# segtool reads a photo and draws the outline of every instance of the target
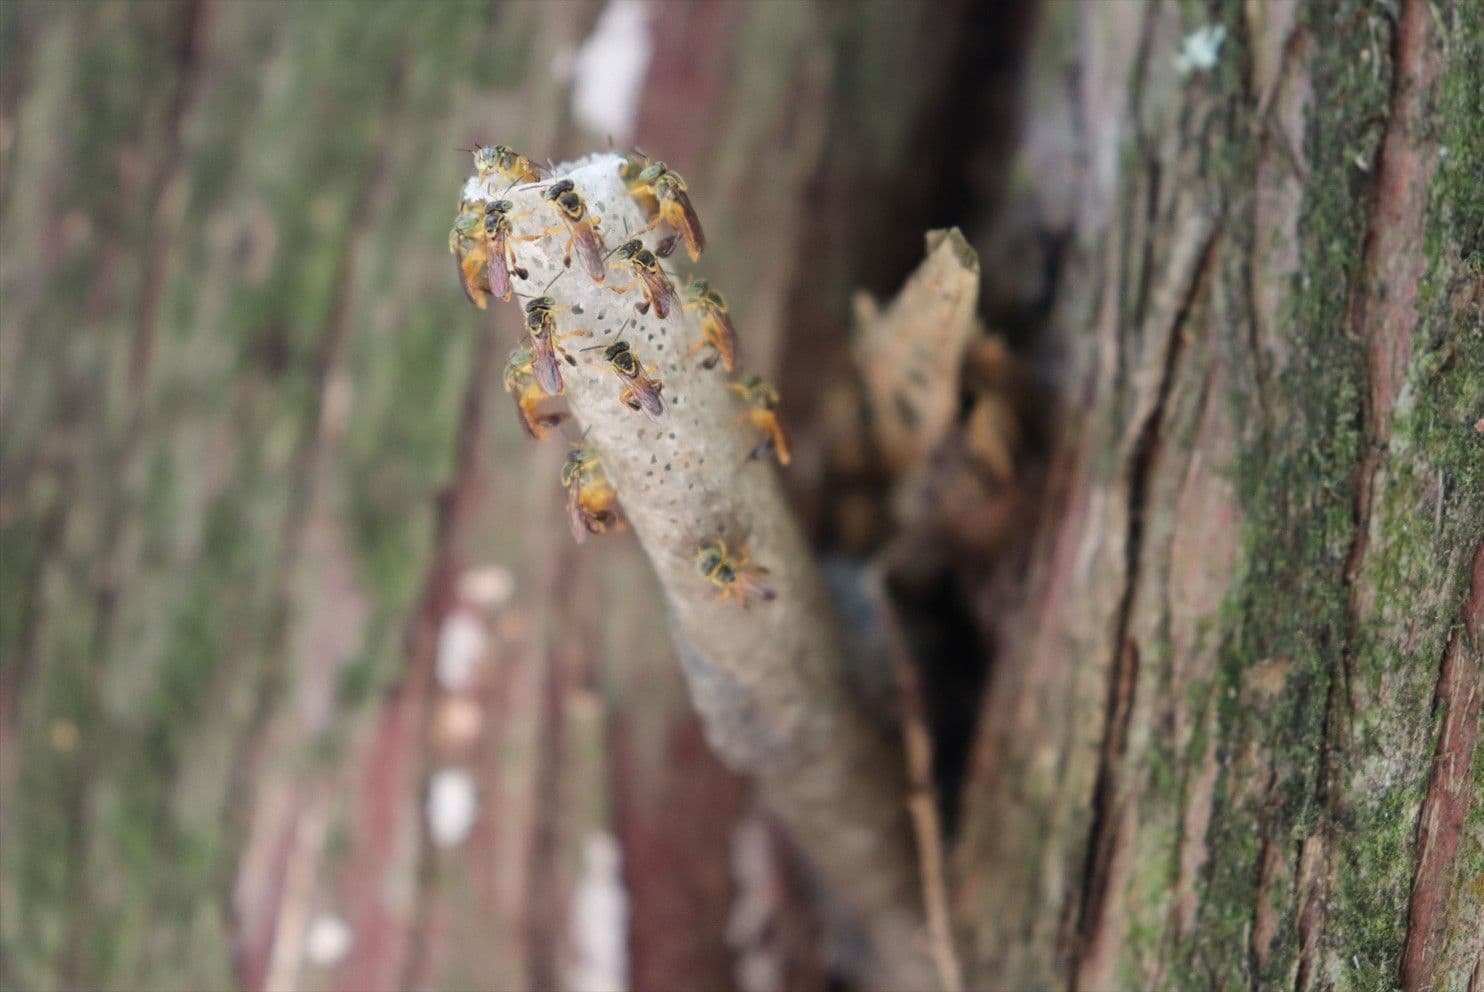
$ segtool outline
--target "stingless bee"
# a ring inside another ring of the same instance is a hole
[[[551,185],[543,195],[558,213],[568,232],[567,244],[564,250],[564,265],[570,266],[574,248],[581,262],[594,282],[602,282],[606,274],[606,248],[598,228],[601,219],[590,215],[586,204],[571,179],[563,179]]]
[[[575,540],[581,544],[588,534],[603,533],[620,521],[616,507],[616,493],[608,480],[594,449],[579,443],[573,445],[562,468],[561,481],[568,492],[568,509],[570,529]]]
[[[637,237],[619,246],[614,253],[621,267],[627,267],[636,277],[635,281],[620,287],[609,287],[616,293],[626,293],[636,282],[640,285],[644,300],[634,306],[640,314],[646,314],[652,304],[658,318],[663,320],[680,301],[673,284],[656,257]]]
[[[463,201],[449,236],[449,251],[455,256],[461,284],[468,300],[482,311],[487,307],[488,284],[484,281],[488,264],[488,243],[483,234],[483,218],[478,204],[473,201]]]
[[[685,240],[689,256],[693,262],[698,261],[705,247],[705,238],[698,217],[690,200],[686,183],[680,175],[668,169],[663,162],[650,162],[628,186],[629,193],[644,207],[648,197],[653,197],[656,207],[646,231],[651,230],[661,222],[666,223]]]
[[[701,317],[701,340],[683,356],[683,360],[708,346],[715,353],[701,363],[704,368],[713,368],[719,359],[728,374],[735,370],[737,343],[736,333],[725,300],[719,292],[710,288],[707,280],[695,280],[686,287],[683,308],[699,310]]]
[[[664,405],[661,395],[663,384],[653,376],[653,368],[644,368],[626,341],[620,340],[607,346],[603,354],[611,369],[625,385],[619,395],[620,402],[634,410],[643,412],[650,419],[657,422],[664,411]]]
[[[624,182],[629,193],[636,201],[644,212],[647,219],[656,215],[659,209],[657,200],[649,187],[639,184],[639,177],[651,163],[649,157],[639,149],[635,149],[625,155],[618,167],[619,178]]]
[[[749,406],[742,417],[763,435],[763,441],[749,454],[749,461],[764,458],[771,452],[775,453],[780,465],[785,466],[790,464],[791,456],[786,437],[777,412],[780,400],[778,391],[755,374],[747,376],[740,381],[728,384],[728,389],[740,395]]]
[[[542,413],[539,408],[540,401],[548,394],[535,382],[534,370],[534,351],[528,347],[521,347],[512,351],[507,361],[504,372],[504,388],[515,400],[519,422],[527,435],[534,439],[544,439],[546,429],[558,425],[565,417],[560,413]]]
[[[561,348],[561,341],[568,338],[590,336],[590,332],[582,330],[557,331],[556,314],[560,312],[555,299],[547,294],[528,301],[525,305],[525,328],[530,341],[536,382],[548,395],[559,395],[564,389],[557,356],[575,366],[576,361]]]
[[[538,182],[541,177],[535,165],[527,158],[506,145],[500,144],[492,146],[476,145],[473,150],[474,162],[477,175],[480,180],[486,180],[493,176],[497,176],[513,185],[522,182]]]
[[[735,559],[725,540],[718,536],[702,543],[698,550],[695,561],[697,573],[719,589],[717,601],[733,598],[745,608],[751,601],[767,602],[776,599],[776,592],[760,578],[768,574],[768,569],[751,563],[750,554],[744,547],[738,546]]]
[[[504,199],[487,203],[484,214],[485,250],[487,257],[487,283],[490,294],[508,303],[512,295],[511,273],[523,280],[529,279],[528,271],[516,263],[512,242],[535,240],[539,235],[515,236],[510,212],[513,208],[512,201]]]

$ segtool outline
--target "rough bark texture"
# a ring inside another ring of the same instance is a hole
[[[997,645],[955,862],[958,921],[971,984],[1050,987],[1472,988],[1478,983],[1484,811],[1479,808],[1480,565],[1484,535],[1484,332],[1480,5],[1404,3],[1047,6],[1030,56],[1019,177],[982,253],[989,271],[1017,239],[1064,245],[1055,259],[1056,295],[1041,351],[1056,394],[1042,523],[1022,559],[980,603]],[[1227,32],[1214,65],[1182,75],[1174,61],[1185,37],[1211,23]]]

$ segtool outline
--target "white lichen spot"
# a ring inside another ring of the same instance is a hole
[[[1194,72],[1210,70],[1216,65],[1219,53],[1226,36],[1225,25],[1217,24],[1204,27],[1192,32],[1183,39],[1180,49],[1174,60],[1176,70],[1182,78]]]
[[[478,805],[477,788],[473,778],[466,770],[455,768],[443,768],[434,774],[430,782],[427,800],[426,813],[431,839],[438,848],[450,848],[461,844],[468,836],[477,818]]]
[[[486,651],[486,631],[481,617],[465,609],[456,609],[446,616],[439,630],[436,657],[436,675],[439,685],[447,692],[458,692],[470,687]]]
[[[514,593],[515,579],[510,569],[499,564],[467,569],[458,580],[458,594],[461,599],[475,606],[483,608],[493,608],[505,604]]]
[[[305,955],[309,962],[318,967],[327,968],[337,965],[346,957],[353,943],[353,934],[348,924],[339,916],[329,913],[320,913],[313,918],[307,928],[305,938]]]
[[[572,112],[579,123],[595,134],[610,136],[620,147],[633,139],[642,90],[654,49],[650,6],[647,0],[610,0],[591,33],[577,53],[573,65]]]
[[[587,992],[623,992],[628,986],[628,900],[622,877],[622,854],[617,839],[607,832],[594,832],[585,839],[583,850],[583,865],[571,906],[571,931],[573,942],[573,959],[567,975],[567,986]]]

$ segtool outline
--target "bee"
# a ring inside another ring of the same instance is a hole
[[[653,192],[648,187],[639,185],[639,177],[651,163],[649,157],[640,150],[636,149],[625,155],[624,159],[618,167],[619,177],[625,184],[630,194],[645,213],[646,219],[654,217],[658,212],[658,202]]]
[[[625,384],[619,395],[620,402],[634,410],[641,411],[652,420],[657,421],[664,411],[664,404],[661,397],[662,383],[652,375],[653,368],[644,368],[626,341],[620,340],[606,347],[604,355],[611,369]]]
[[[508,302],[512,293],[510,275],[514,274],[522,280],[528,279],[528,271],[516,263],[512,242],[534,240],[535,236],[514,236],[510,211],[514,208],[511,200],[498,200],[486,204],[484,215],[485,253],[487,257],[487,284],[491,295]]]
[[[555,299],[544,294],[525,303],[525,326],[530,342],[534,375],[538,385],[549,395],[559,395],[564,388],[557,358],[559,354],[569,364],[576,364],[575,360],[561,349],[561,339],[590,336],[590,332],[583,330],[559,332],[556,327],[556,315],[559,311]]]
[[[563,179],[550,186],[543,195],[558,213],[567,229],[568,235],[563,264],[570,267],[574,247],[580,260],[594,282],[602,282],[606,274],[606,248],[598,228],[601,219],[590,215],[586,204],[571,179]]]
[[[473,150],[475,168],[479,179],[486,180],[493,176],[497,176],[513,185],[522,182],[538,182],[541,177],[535,165],[527,158],[505,144],[490,146],[476,145]]]
[[[697,280],[687,285],[683,302],[684,308],[699,310],[701,315],[701,340],[682,358],[686,359],[704,348],[710,347],[714,354],[702,362],[703,367],[709,369],[714,367],[719,359],[728,374],[735,370],[737,342],[736,334],[725,300],[719,292],[710,288],[706,280]]]
[[[483,218],[477,203],[464,200],[449,235],[449,250],[456,257],[458,275],[466,296],[478,309],[483,310],[487,308],[488,282],[480,282],[485,277],[488,264],[488,243],[482,232]]]
[[[661,222],[667,223],[685,241],[692,262],[698,261],[705,247],[705,238],[697,215],[689,198],[686,183],[680,175],[670,170],[661,162],[650,162],[628,186],[630,194],[644,207],[647,197],[653,197],[656,204],[655,213],[645,231],[653,229]]]
[[[537,383],[534,376],[534,351],[527,347],[520,347],[511,352],[504,371],[504,388],[514,397],[519,421],[526,434],[534,439],[543,439],[547,428],[554,427],[565,418],[562,413],[541,413],[538,405],[546,393]]]
[[[655,256],[637,237],[619,246],[614,253],[622,265],[626,265],[635,275],[644,298],[642,302],[635,305],[639,313],[646,314],[652,304],[658,318],[663,320],[680,301],[673,284]],[[635,284],[632,282],[622,287],[611,287],[614,292],[625,293]]]
[[[588,534],[604,533],[619,521],[616,505],[616,494],[604,472],[594,449],[579,443],[572,447],[562,468],[561,481],[568,492],[568,512],[570,529],[575,540],[581,544]]]
[[[760,579],[769,573],[767,569],[751,563],[749,551],[739,546],[734,559],[725,540],[718,536],[703,543],[698,550],[695,561],[697,573],[719,589],[718,602],[732,597],[745,608],[751,601],[769,602],[776,598],[775,590]]]
[[[791,456],[786,437],[777,413],[780,398],[776,389],[756,375],[749,375],[740,381],[727,384],[728,388],[742,397],[749,407],[742,417],[763,435],[763,441],[749,454],[749,460],[764,458],[771,452],[775,453],[780,465],[785,466],[790,464]]]

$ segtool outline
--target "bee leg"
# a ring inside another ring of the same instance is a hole
[[[620,287],[614,286],[608,286],[607,288],[616,293],[621,294],[625,293],[636,284],[632,281]]]
[[[684,354],[680,357],[682,362],[686,361],[706,347],[708,346],[709,342],[703,338],[694,345]],[[709,364],[702,362],[703,366],[709,368],[715,365],[714,360]]]
[[[564,256],[563,263],[565,268],[570,268],[571,264],[571,257],[575,239],[573,233],[569,230],[564,250]]]

